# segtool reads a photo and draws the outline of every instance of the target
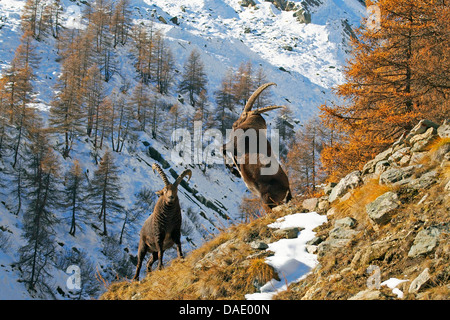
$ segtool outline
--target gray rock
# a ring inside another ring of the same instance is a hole
[[[372,202],[366,205],[366,211],[371,220],[378,224],[384,224],[389,221],[394,210],[398,208],[399,204],[397,194],[389,191],[385,193],[377,198]]]
[[[429,120],[425,119],[423,120],[422,120],[411,130],[406,139],[407,139],[415,135],[421,134],[425,132],[431,127],[438,129],[439,125]]]
[[[318,203],[319,198],[308,198],[310,199],[305,199],[302,204],[302,207],[307,210],[311,211],[315,211]]]
[[[355,235],[358,233],[358,232],[351,229],[344,227],[340,226],[332,229],[329,233],[329,237],[332,239],[350,239]]]
[[[391,147],[377,155],[374,159],[374,160],[376,163],[380,161],[387,160],[391,155],[393,151],[393,148]]]
[[[291,227],[293,228],[289,228],[279,229],[274,231],[273,234],[278,237],[289,239],[297,238],[300,231],[304,229],[303,228]]]
[[[437,131],[434,127],[429,127],[425,132],[421,134],[417,134],[411,137],[410,141],[408,142],[412,145],[420,141],[427,140],[428,140],[433,137],[434,133],[435,135]]]
[[[387,170],[380,175],[380,184],[391,184],[401,180],[404,178],[404,171],[400,168],[392,168]]]
[[[428,152],[415,152],[411,155],[410,162],[408,162],[412,165],[415,164],[420,163],[425,157],[427,153]]]
[[[331,238],[331,237],[325,241],[321,242],[317,247],[317,253],[319,257],[323,257],[325,255],[329,252],[333,251],[336,249],[346,246],[351,240],[349,239],[341,239]]]
[[[421,274],[412,281],[408,291],[410,293],[417,293],[422,287],[424,285],[430,280],[429,268],[425,268]]]
[[[389,158],[389,160],[396,162],[397,162],[402,159],[405,155],[408,155],[411,148],[409,147],[404,147],[394,152]]]
[[[330,194],[328,199],[330,203],[334,201],[338,198],[345,194],[349,189],[353,189],[355,188],[362,182],[361,177],[361,172],[359,171],[354,171],[350,173],[347,176],[340,180],[338,184],[333,188]]]
[[[374,159],[369,161],[363,166],[362,173],[364,175],[371,173],[374,173],[374,169],[378,161],[377,161]]]
[[[420,177],[411,181],[409,184],[409,186],[416,190],[423,189],[429,188],[432,185],[437,182],[437,172],[434,170],[424,174]]]
[[[379,162],[375,165],[375,169],[374,172],[376,175],[380,175],[384,172],[388,170],[391,166],[391,161],[387,160],[383,160]]]
[[[438,244],[440,232],[439,228],[433,227],[421,230],[416,236],[412,245],[408,253],[408,257],[414,258],[422,254],[426,254],[432,251]]]
[[[268,245],[265,243],[261,241],[254,241],[250,243],[250,247],[254,249],[260,250],[264,250],[268,248]]]
[[[346,218],[339,219],[335,221],[334,226],[337,227],[352,228],[355,226],[356,222],[356,220],[350,217],[344,217]]]
[[[310,240],[305,244],[310,245],[316,245],[320,244],[323,240],[322,238],[316,236],[312,239]]]

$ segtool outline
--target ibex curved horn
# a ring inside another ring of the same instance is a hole
[[[192,175],[192,171],[188,169],[187,169],[181,173],[178,177],[174,183],[174,186],[177,187],[178,187],[178,186],[186,175],[190,176],[188,177],[188,181],[189,181]]]
[[[251,95],[246,104],[244,108],[242,113],[245,113],[251,111],[252,108],[254,103],[260,94],[268,87],[274,85],[276,86],[276,84],[272,82],[271,83],[267,83],[262,85]]]
[[[284,106],[268,106],[263,108],[262,108],[252,111],[253,114],[260,114],[273,110],[281,108],[287,108]]]
[[[164,172],[160,167],[158,164],[154,163],[152,166],[153,171],[157,171],[161,177],[166,187],[167,186],[170,184],[167,178],[167,177]]]

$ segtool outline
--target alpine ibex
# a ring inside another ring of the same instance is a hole
[[[145,221],[140,233],[140,239],[138,251],[138,258],[136,272],[133,280],[138,280],[141,267],[147,251],[152,254],[147,264],[147,272],[151,271],[152,264],[158,259],[158,269],[162,269],[163,265],[163,254],[165,250],[171,247],[175,244],[177,248],[177,253],[179,258],[183,258],[180,239],[181,233],[181,223],[182,221],[181,210],[177,193],[178,186],[186,175],[189,181],[192,174],[191,170],[186,170],[181,173],[173,184],[170,184],[165,174],[158,164],[153,164],[152,169],[157,171],[165,184],[165,188],[155,193],[160,196],[156,203],[153,213]]]
[[[227,152],[231,153],[231,157],[234,165],[243,179],[249,190],[260,198],[265,206],[271,209],[276,206],[288,201],[292,198],[288,178],[272,151],[271,145],[266,136],[267,125],[261,114],[279,108],[284,108],[284,106],[270,106],[262,108],[256,110],[252,110],[252,106],[260,94],[268,87],[272,85],[277,85],[274,83],[266,83],[259,87],[251,96],[247,102],[240,116],[232,126],[230,141],[222,147],[224,157],[227,158]],[[252,135],[251,132],[256,139],[251,139]]]

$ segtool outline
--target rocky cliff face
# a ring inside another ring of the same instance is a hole
[[[321,227],[308,249],[318,254],[320,265],[303,281],[292,286],[291,291],[278,296],[282,298],[313,299],[437,299],[450,298],[450,124],[448,120],[441,125],[423,119],[409,134],[403,136],[389,148],[367,163],[362,170],[352,172],[338,182],[325,186],[325,196],[305,200],[303,204],[304,210],[314,210],[327,214],[329,223]]]

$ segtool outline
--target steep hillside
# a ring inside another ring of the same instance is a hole
[[[343,80],[341,69],[346,57],[347,41],[351,35],[350,26],[357,26],[365,8],[358,0],[289,1],[287,7],[280,6],[278,1],[247,1],[229,0],[221,1],[197,0],[181,5],[176,1],[130,0],[132,25],[152,26],[164,34],[175,58],[175,74],[174,87],[165,95],[159,95],[164,116],[168,118],[168,107],[180,103],[184,113],[192,118],[195,111],[177,91],[183,66],[193,49],[197,49],[205,66],[207,77],[207,108],[214,113],[216,104],[214,96],[228,68],[237,69],[241,63],[250,61],[254,67],[262,67],[268,80],[278,83],[271,96],[272,103],[287,105],[293,112],[293,125],[298,125],[317,113],[317,106],[333,98],[330,88]],[[32,299],[36,298],[77,299],[89,299],[104,291],[102,284],[116,278],[129,276],[133,272],[140,226],[153,208],[149,205],[139,219],[125,224],[128,216],[138,205],[137,193],[144,189],[155,191],[164,185],[157,175],[151,172],[152,163],[159,162],[169,177],[173,179],[187,167],[193,170],[192,181],[180,187],[180,198],[183,208],[182,242],[185,252],[191,251],[224,228],[242,220],[239,208],[242,196],[248,193],[242,181],[229,174],[222,165],[205,166],[180,163],[172,158],[173,143],[170,139],[169,121],[164,119],[167,136],[155,138],[149,131],[135,131],[127,140],[123,152],[113,152],[114,162],[118,167],[123,211],[113,217],[106,237],[102,232],[96,213],[79,222],[79,228],[75,236],[70,235],[70,212],[60,206],[53,210],[57,220],[54,226],[52,242],[56,249],[45,269],[45,286],[42,292],[28,292],[23,279],[24,272],[19,264],[20,250],[26,243],[24,231],[24,214],[30,206],[28,199],[22,197],[19,205],[18,196],[30,190],[22,186],[10,151],[0,156],[0,268],[1,298]],[[57,40],[50,35],[34,41],[36,55],[40,58],[34,73],[32,99],[28,106],[34,109],[48,128],[52,101],[58,91],[55,87],[62,72]],[[61,170],[56,186],[59,191],[66,189],[65,178],[75,159],[81,164],[83,177],[90,184],[98,167],[95,160],[110,148],[109,144],[95,155],[92,139],[85,134],[75,139],[70,157],[64,159],[61,149],[63,134],[53,134],[49,140],[55,155],[54,162],[60,164]],[[22,36],[20,19],[26,0],[1,0],[0,5],[0,76],[6,75]],[[138,76],[132,51],[133,43],[114,48],[114,73],[108,82],[103,83],[106,96],[136,86]],[[82,30],[87,27],[82,15],[95,1],[62,0],[61,25],[68,30]],[[82,290],[71,290],[67,283],[70,274],[68,267],[74,265],[81,267]],[[168,263],[177,253],[170,249],[165,257]],[[275,114],[269,118],[269,125],[274,126]],[[118,242],[126,225],[124,240]],[[54,3],[50,0],[39,3]]]
[[[232,227],[190,254],[182,261],[176,260],[164,270],[153,272],[140,282],[120,282],[111,284],[103,299],[337,299],[448,299],[450,295],[450,228],[450,125],[448,121],[440,126],[425,119],[391,147],[378,155],[361,170],[353,172],[338,182],[327,186],[322,197],[307,199],[298,207],[293,204],[276,208],[273,213],[249,223]],[[297,213],[317,210],[323,219],[314,224],[302,222],[295,226],[291,221],[302,215],[312,217],[315,213]]]

